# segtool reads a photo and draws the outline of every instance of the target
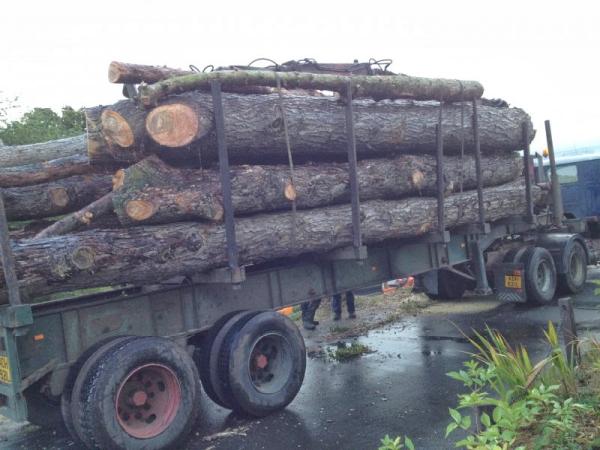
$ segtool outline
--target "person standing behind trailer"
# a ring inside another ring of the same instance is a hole
[[[334,313],[333,321],[337,321],[341,319],[342,309],[342,294],[335,294],[332,298],[332,309]],[[352,291],[347,291],[345,293],[348,316],[351,320],[356,318],[355,309],[355,301],[354,295]]]
[[[314,320],[315,314],[321,302],[321,299],[317,299],[311,301],[305,302],[301,304],[302,318],[303,327],[308,330],[314,330],[319,323],[319,322]]]

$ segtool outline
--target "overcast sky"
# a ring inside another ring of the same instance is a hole
[[[107,67],[111,60],[183,67],[193,64],[201,68],[207,65],[246,64],[256,57],[267,57],[280,62],[308,57],[324,62],[350,62],[354,59],[389,58],[395,60],[391,70],[412,75],[479,80],[484,85],[486,97],[499,97],[530,112],[538,133],[532,150],[544,149],[543,121],[551,118],[556,146],[565,149],[600,143],[600,12],[595,2],[561,1],[422,1],[308,1],[297,2],[145,0],[53,1],[4,0],[0,18],[3,41],[0,47],[0,96],[19,96],[22,107],[46,106],[58,109],[63,105],[77,107],[112,103],[120,98],[120,88],[107,82]]]

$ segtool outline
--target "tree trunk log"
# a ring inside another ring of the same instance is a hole
[[[16,188],[7,188],[3,190],[6,211],[8,220],[26,220],[60,215],[74,211],[79,209],[111,191],[112,186],[111,175],[91,174],[89,175],[77,175],[48,183]]]
[[[357,153],[363,157],[392,153],[435,152],[439,106],[434,102],[356,100],[354,104],[354,123]],[[264,95],[258,96],[229,94],[223,96],[227,147],[232,159],[244,162],[287,157],[286,141],[278,95]],[[151,110],[146,119],[146,129],[153,140],[164,148],[163,155],[181,159],[197,157],[198,152],[210,158],[216,154],[216,140],[212,112],[212,100],[210,95],[197,92],[169,99],[167,103]],[[293,155],[313,159],[346,158],[347,152],[344,105],[334,97],[284,96],[283,102]],[[522,148],[522,123],[528,123],[531,140],[535,134],[529,117],[522,109],[481,105],[478,112],[481,149],[485,152],[513,151]],[[466,152],[473,150],[472,110],[469,104],[464,106],[464,120],[461,127],[461,104],[444,105],[443,120],[444,150],[447,154],[460,152],[462,135]]]
[[[23,240],[13,245],[18,276],[22,284],[32,296],[76,289],[124,283],[142,284],[153,283],[178,275],[189,275],[226,265],[227,261],[224,225],[215,224],[177,223],[167,225],[108,230],[95,230],[44,239]],[[343,205],[304,211],[257,215],[236,220],[236,232],[241,264],[259,263],[284,257],[292,257],[304,254],[325,252],[352,244],[352,228],[350,205]],[[361,207],[361,223],[364,241],[371,244],[390,239],[413,238],[436,228],[436,200],[427,198],[410,198],[397,201],[376,200],[363,203]],[[524,211],[526,205],[523,185],[518,182],[484,190],[487,219],[493,221]],[[447,197],[445,203],[445,220],[449,228],[478,221],[476,192],[469,191]],[[537,202],[541,199],[543,191],[534,185],[533,194]]]
[[[44,238],[55,236],[63,235],[76,230],[84,226],[89,226],[93,223],[97,222],[97,219],[104,217],[113,211],[112,196],[113,192],[109,192],[81,209],[58,220],[51,225],[45,228],[35,235],[35,239]]]
[[[86,152],[86,140],[85,135],[80,135],[74,137],[50,141],[42,143],[10,146],[0,146],[0,167],[10,167],[19,166],[43,162],[76,155],[84,155]]]
[[[75,154],[77,155],[68,156],[40,163],[35,163],[19,166],[0,168],[0,187],[16,187],[29,185],[43,183],[71,176],[87,174],[97,172],[99,168],[90,165],[87,155],[83,154]]]
[[[164,66],[160,66],[133,64],[114,61],[109,64],[108,76],[110,83],[122,83],[139,84],[143,82],[150,84],[175,76],[188,75],[194,73],[191,71],[171,68]]]
[[[166,223],[184,220],[196,219],[221,221],[223,217],[222,197],[219,173],[213,170],[173,169],[155,157],[149,157],[118,174],[113,197],[114,210],[123,225],[136,225],[150,223]],[[231,172],[233,206],[236,215],[277,210],[290,210],[294,197],[298,208],[303,209],[350,202],[348,163],[324,163],[317,165],[301,165],[294,168],[293,185],[290,176],[290,169],[286,166],[233,166]],[[429,156],[402,155],[388,159],[374,159],[359,161],[357,171],[361,200],[391,199],[416,195],[436,195],[436,158]],[[482,178],[485,186],[492,186],[506,183],[519,177],[522,170],[522,159],[515,156],[490,156],[482,159]],[[459,192],[461,181],[465,190],[476,188],[475,158],[467,155],[463,160],[459,157],[447,157],[444,162],[445,187],[447,192]]]
[[[92,164],[128,164],[138,161],[143,158],[145,154],[154,151],[145,147],[157,147],[153,142],[146,138],[145,125],[146,111],[138,107],[133,100],[123,100],[109,106],[101,106],[85,109],[87,129],[87,153]]]
[[[279,81],[285,89],[309,89],[345,92],[351,82],[354,97],[371,97],[376,99],[391,98],[406,98],[418,100],[466,101],[480,98],[483,93],[483,87],[479,82],[415,77],[404,75],[355,75],[351,76],[343,75],[303,73],[299,72],[279,72],[256,70],[240,70],[238,71],[217,71],[206,73],[197,73],[170,78],[150,85],[140,86],[139,92],[141,102],[146,106],[156,105],[159,101],[171,95],[196,90],[209,89],[211,80],[219,80],[225,90],[232,86],[245,86],[252,85],[276,87]]]

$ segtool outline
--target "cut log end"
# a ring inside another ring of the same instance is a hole
[[[284,194],[286,199],[290,201],[294,201],[297,197],[297,193],[295,188],[293,184],[289,183],[287,183],[284,190]]]
[[[95,251],[91,247],[83,246],[74,250],[71,256],[71,261],[75,267],[76,267],[80,270],[84,270],[89,269],[94,265],[95,255]]]
[[[113,190],[117,190],[121,188],[123,186],[125,179],[125,170],[123,169],[119,169],[113,176],[112,178]]]
[[[65,207],[69,202],[69,197],[68,193],[66,189],[61,187],[54,188],[49,188],[49,194],[50,200],[55,206],[60,207]]]
[[[114,61],[110,63],[108,71],[108,76],[109,82],[114,83],[119,83],[122,78],[124,72],[123,71],[123,67],[121,63]]]
[[[169,147],[181,147],[190,144],[201,132],[197,113],[190,106],[183,104],[178,103],[159,106],[152,110],[148,115],[146,122],[146,129],[149,134],[158,144]]]
[[[412,173],[411,178],[411,182],[413,186],[417,189],[421,189],[424,184],[425,180],[423,172],[419,170],[416,170]]]
[[[135,138],[134,133],[126,119],[122,115],[115,111],[106,108],[101,114],[101,121],[105,138],[113,142],[123,148],[128,148],[133,146],[135,142]]]
[[[132,200],[127,202],[125,208],[125,212],[129,218],[135,221],[141,221],[146,220],[152,216],[155,212],[155,208],[152,203],[144,200]]]

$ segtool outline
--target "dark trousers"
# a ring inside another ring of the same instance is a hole
[[[342,310],[342,294],[335,294],[332,298],[332,309],[335,315],[341,316]],[[350,291],[345,292],[346,300],[346,304],[348,313],[351,314],[355,313],[354,294]]]
[[[311,322],[314,320],[315,314],[321,302],[321,299],[309,301],[301,304],[302,317],[302,321],[307,322]]]

